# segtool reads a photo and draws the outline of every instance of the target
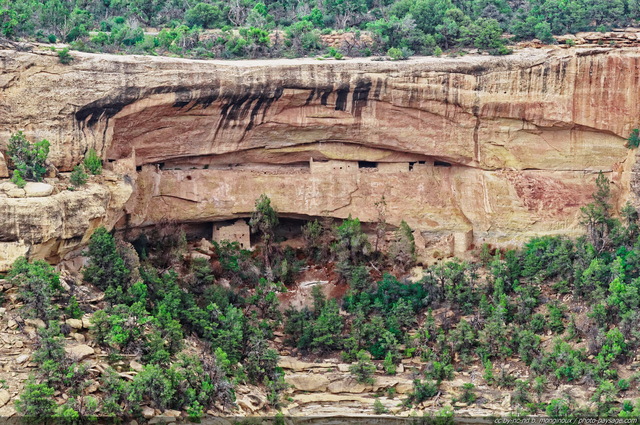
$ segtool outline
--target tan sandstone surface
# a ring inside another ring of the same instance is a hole
[[[415,229],[419,246],[425,252],[436,245],[447,254],[459,253],[479,243],[516,244],[534,234],[576,234],[580,232],[579,207],[589,201],[596,172],[603,169],[613,181],[617,205],[635,197],[633,191],[635,152],[624,148],[624,139],[640,122],[640,49],[609,49],[524,50],[505,57],[419,58],[398,62],[352,59],[340,62],[315,60],[205,61],[139,56],[112,56],[74,52],[72,65],[61,65],[51,52],[1,50],[0,99],[0,151],[11,133],[21,129],[32,139],[46,138],[52,143],[50,160],[62,172],[71,170],[91,147],[96,149],[118,176],[117,182],[42,198],[22,198],[0,194],[0,271],[15,253],[25,251],[55,261],[85,240],[97,225],[146,226],[164,219],[201,223],[248,216],[258,195],[266,192],[282,215],[294,218],[358,216],[364,221],[376,220],[375,202],[385,196],[389,224],[397,225],[403,218]]]

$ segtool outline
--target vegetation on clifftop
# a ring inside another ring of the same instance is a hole
[[[337,0],[324,1],[262,0],[208,0],[189,2],[173,0],[116,0],[94,1],[66,0],[1,0],[0,5],[0,34],[9,38],[25,37],[45,42],[70,42],[75,49],[111,52],[154,53],[223,58],[246,57],[287,57],[322,53],[321,35],[337,31],[352,31],[355,36],[342,51],[329,51],[330,55],[338,58],[345,54],[358,56],[390,53],[398,59],[414,53],[428,55],[451,49],[475,48],[497,54],[508,53],[502,33],[510,33],[517,40],[536,38],[548,43],[553,42],[552,35],[587,30],[605,31],[617,26],[634,25],[640,16],[639,0]],[[372,34],[372,43],[363,43],[362,30]],[[146,27],[160,28],[158,32],[143,32]],[[214,33],[204,33],[208,29],[215,29]]]

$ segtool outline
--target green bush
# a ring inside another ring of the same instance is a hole
[[[75,296],[72,296],[69,300],[69,301],[66,308],[65,309],[65,314],[71,318],[76,319],[81,319],[84,313],[80,308],[80,306]]]
[[[49,264],[41,260],[36,260],[30,263],[23,256],[14,262],[8,276],[18,288],[18,298],[23,303],[21,310],[25,317],[38,318],[45,321],[57,317],[58,312],[53,303],[53,298],[58,295],[61,289],[59,276]]]
[[[69,52],[69,48],[66,47],[57,51],[59,60],[60,63],[66,65],[70,64],[74,59]]]
[[[68,368],[73,366],[70,361],[66,356],[64,349],[64,339],[57,321],[50,321],[47,327],[37,329],[37,337],[34,351],[32,355],[32,361],[38,365],[37,372],[44,383],[57,390],[64,389],[67,376]]]
[[[98,342],[119,350],[125,353],[148,352],[148,333],[144,331],[146,326],[152,326],[154,323],[154,318],[150,316],[141,302],[136,302],[131,307],[121,304],[116,305],[106,310],[100,310],[94,313],[91,319],[93,325],[92,329]]]
[[[14,184],[20,188],[24,188],[25,187],[27,182],[23,179],[22,175],[19,170],[14,170],[12,174],[11,180]]]
[[[57,405],[53,395],[55,390],[45,384],[38,384],[31,378],[27,383],[24,390],[21,394],[19,398],[15,403],[16,409],[19,413],[23,415],[26,422],[35,424],[48,423],[53,416]]]
[[[374,412],[377,415],[381,415],[387,413],[389,413],[389,411],[382,403],[379,399],[375,399],[373,406]]]
[[[179,401],[177,396],[178,388],[180,384],[179,378],[173,369],[164,368],[157,365],[146,365],[144,369],[135,376],[131,384],[128,400],[134,405],[140,406],[142,403],[147,402],[160,409],[179,408]]]
[[[462,388],[463,390],[460,399],[460,401],[467,404],[467,405],[471,404],[475,402],[477,398],[477,396],[475,393],[475,385],[471,383],[465,383]]]
[[[119,299],[128,288],[130,283],[131,271],[127,268],[123,259],[118,252],[114,238],[104,227],[99,227],[93,234],[90,239],[88,250],[89,264],[83,271],[83,277],[85,281],[94,285],[101,290],[109,292],[112,299]]]
[[[399,48],[393,47],[387,51],[387,55],[390,59],[394,61],[401,60],[407,60],[410,55],[408,51]]]
[[[394,261],[394,265],[399,266],[402,271],[406,271],[415,264],[416,259],[415,246],[415,242],[413,234],[413,231],[403,219],[398,229],[395,233],[395,239],[389,251],[389,254]]]
[[[627,139],[626,147],[632,149],[638,148],[640,145],[640,129],[633,129],[630,135]]]
[[[564,399],[551,399],[546,408],[546,413],[549,417],[554,418],[565,418],[571,415],[572,410],[570,406],[568,401]]]
[[[357,382],[367,384],[372,384],[375,382],[374,378],[374,374],[376,370],[375,365],[371,361],[368,354],[365,350],[360,350],[356,356],[356,363],[350,366],[349,370],[351,374],[355,377]]]
[[[83,163],[85,168],[93,175],[97,175],[101,174],[102,170],[102,161],[95,150],[95,149],[91,148],[87,153],[84,159]]]
[[[437,361],[433,361],[428,363],[425,369],[425,373],[424,374],[426,378],[440,382],[446,380],[452,380],[454,375],[454,370],[452,365]]]
[[[21,131],[12,135],[8,143],[7,149],[7,153],[15,168],[14,173],[14,179],[19,181],[23,179],[27,181],[42,181],[43,178],[47,171],[46,162],[49,152],[49,142],[45,140],[31,144]],[[14,183],[18,184],[15,180]]]
[[[432,381],[421,381],[417,378],[413,383],[413,391],[410,393],[405,401],[406,404],[418,404],[437,395],[439,391],[438,384]]]
[[[278,358],[278,352],[270,348],[266,340],[262,335],[256,335],[248,341],[248,352],[243,363],[243,367],[250,382],[255,384],[262,383],[266,379],[273,381],[278,379],[278,375],[279,371],[277,366]]]
[[[73,171],[70,176],[70,180],[71,184],[75,187],[79,187],[84,185],[87,183],[88,177],[83,166],[82,165],[78,165],[74,167]]]

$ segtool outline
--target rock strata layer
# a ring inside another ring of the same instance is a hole
[[[267,193],[283,216],[294,218],[359,216],[364,222],[377,219],[376,201],[385,196],[389,224],[398,225],[404,218],[414,229],[423,254],[437,246],[441,255],[457,254],[482,243],[515,244],[534,234],[578,234],[580,206],[589,201],[597,171],[605,171],[614,183],[615,202],[635,201],[635,152],[625,148],[625,139],[640,123],[640,49],[601,49],[524,50],[508,57],[417,58],[399,63],[358,59],[337,62],[312,60],[204,61],[135,56],[116,56],[75,53],[72,65],[63,65],[49,52],[0,51],[3,113],[0,117],[0,151],[11,133],[23,129],[29,138],[51,141],[51,162],[61,171],[69,171],[94,147],[112,170],[132,186],[130,191],[93,188],[78,194],[59,193],[45,198],[1,197],[0,254],[12,243],[29,247],[82,241],[99,222],[120,228],[152,225],[165,218],[190,223],[205,223],[248,216],[258,195]],[[43,256],[54,259],[69,250],[51,247]],[[7,174],[0,160],[0,174]]]

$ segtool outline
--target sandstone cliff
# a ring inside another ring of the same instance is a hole
[[[48,207],[27,199],[0,198],[1,224],[0,243],[42,244],[45,239],[57,247],[71,239],[84,238],[99,221],[111,225],[122,216],[118,227],[150,225],[164,218],[187,222],[208,222],[249,215],[256,197],[267,192],[283,216],[303,218],[326,215],[343,218],[350,214],[372,222],[377,214],[374,203],[384,195],[388,206],[387,220],[396,226],[403,218],[418,231],[420,245],[427,249],[436,239],[446,252],[463,251],[473,243],[516,243],[533,234],[579,233],[579,207],[589,200],[597,170],[607,171],[614,182],[618,205],[630,198],[635,152],[624,148],[624,139],[639,123],[640,49],[611,49],[525,50],[507,57],[418,58],[398,63],[364,59],[343,61],[287,60],[222,62],[135,56],[116,56],[75,53],[72,65],[61,65],[50,52],[0,51],[2,70],[0,77],[0,151],[11,132],[22,130],[33,139],[47,138],[52,144],[51,160],[62,171],[69,171],[91,147],[96,148],[114,171],[129,177],[134,193],[123,208],[128,192],[120,192],[110,214],[100,196],[88,196],[80,208],[89,211],[101,204],[105,212],[84,214],[82,230],[66,231],[65,216],[81,214],[59,194]],[[66,211],[53,220],[37,211]],[[38,255],[53,258],[60,253],[56,247]],[[19,227],[24,222],[28,232],[9,231]]]

